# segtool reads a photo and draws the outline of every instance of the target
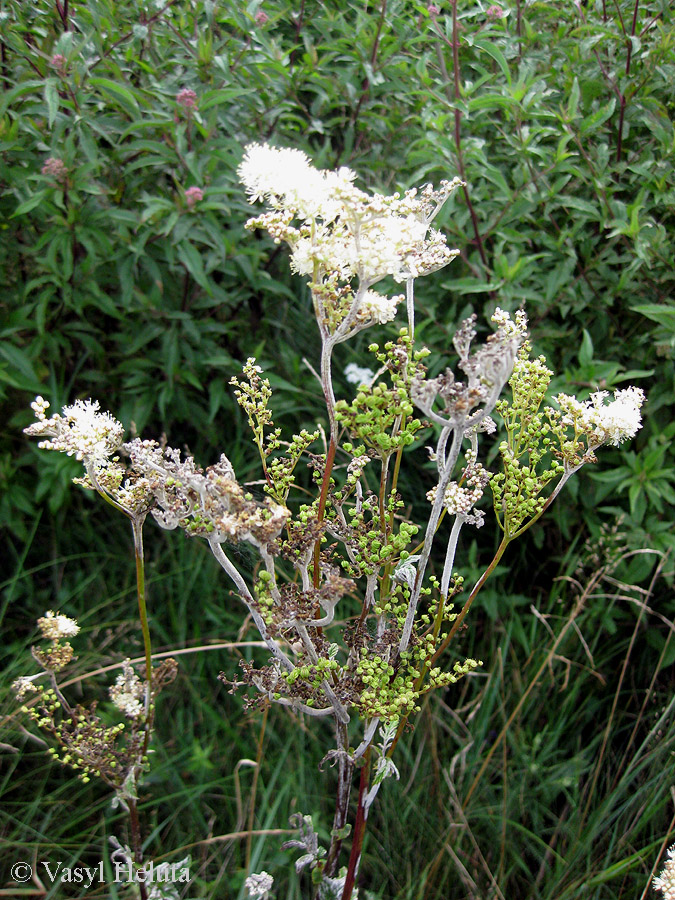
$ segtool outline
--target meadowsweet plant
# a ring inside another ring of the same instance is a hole
[[[426,692],[451,686],[482,663],[446,653],[478,593],[509,545],[543,514],[565,484],[605,444],[620,444],[639,430],[643,393],[634,387],[618,392],[610,403],[603,391],[584,401],[563,394],[546,404],[551,373],[542,357],[533,358],[525,314],[494,310],[492,334],[478,343],[475,316],[461,323],[448,350],[455,363],[432,379],[425,364],[430,351],[415,342],[414,281],[450,263],[457,254],[432,223],[459,179],[383,197],[357,188],[352,170],[318,171],[301,151],[256,144],[248,146],[238,172],[252,203],[263,201],[267,209],[247,224],[288,245],[292,268],[306,279],[322,344],[316,375],[326,406],[327,429],[284,436],[275,423],[271,385],[254,358],[231,381],[260,459],[266,498],[257,500],[239,479],[226,455],[205,469],[176,449],[138,437],[124,444],[121,424],[91,401],[79,402],[48,418],[48,403],[39,396],[32,405],[38,419],[26,432],[41,439],[41,446],[73,455],[85,465],[80,485],[94,490],[131,521],[139,570],[139,607],[146,648],[146,701],[138,676],[126,664],[111,697],[133,719],[147,713],[153,675],[142,575],[142,526],[149,513],[161,527],[204,539],[263,638],[268,653],[220,677],[234,689],[245,688],[249,706],[277,705],[333,725],[325,756],[335,781],[335,809],[327,847],[309,815],[295,814],[296,837],[284,846],[300,852],[294,868],[310,876],[316,898],[354,898],[368,815],[384,780],[398,775],[393,753]],[[405,452],[426,445],[434,465],[425,522],[410,521],[398,483]],[[503,537],[494,558],[474,585],[465,584],[456,561],[463,527],[479,528],[494,520]],[[369,360],[350,361],[346,374],[352,396],[336,398],[333,377],[333,349],[366,329],[373,331]],[[273,897],[273,875],[247,872],[246,888],[251,897]],[[315,487],[314,498],[296,489],[298,466],[309,466]],[[247,570],[232,549],[243,542],[253,546],[258,562]],[[484,441],[498,441],[499,472],[486,469]],[[402,319],[394,338],[382,340],[380,325]],[[377,289],[386,277],[402,287],[392,296]],[[440,577],[429,573],[432,554],[438,559]],[[55,653],[69,655],[59,636]],[[488,488],[495,518],[485,509]]]

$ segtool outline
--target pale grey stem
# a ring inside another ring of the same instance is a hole
[[[409,335],[414,337],[414,329],[415,325],[414,316],[414,278],[408,277],[406,280],[406,299]]]
[[[338,836],[342,831],[347,821],[354,763],[349,756],[349,736],[346,724],[336,720],[335,724],[338,767],[338,782],[336,804],[333,823],[331,844],[326,859],[325,874],[331,876],[335,875],[342,839]]]
[[[455,429],[455,434],[459,429],[461,427],[451,422],[445,425],[439,437],[436,452],[436,463],[438,472],[441,477],[447,468],[446,453],[446,448],[448,439],[451,432]]]
[[[399,645],[399,653],[403,653],[408,647],[412,632],[417,605],[420,597],[425,571],[431,552],[433,541],[445,498],[445,492],[460,450],[463,433],[462,429],[458,427],[454,432],[452,445],[448,455],[447,463],[440,477],[436,491],[436,495],[426,530],[423,548],[418,562],[415,583],[409,600],[407,613]]]
[[[333,707],[316,708],[310,707],[297,700],[290,700],[284,697],[276,699],[272,698],[271,702],[281,705],[290,707],[305,714],[316,717],[326,717],[336,715]]]
[[[296,565],[296,569],[300,572],[302,584],[302,588],[305,593],[312,588],[312,585],[308,570],[308,560],[306,559]]]
[[[362,741],[356,749],[353,755],[353,760],[360,758],[366,751],[372,742],[379,724],[380,720],[379,718],[373,718],[367,725],[364,731],[364,736]]]
[[[361,281],[358,287],[351,307],[347,315],[336,330],[333,336],[334,343],[340,343],[348,339],[351,335],[351,330],[352,326],[355,322],[365,294],[371,283]]]
[[[235,584],[239,592],[240,597],[247,607],[264,641],[274,656],[288,671],[292,671],[294,667],[291,661],[281,649],[275,640],[269,636],[264,621],[255,607],[255,602],[243,578],[228,558],[217,541],[209,539],[209,544],[211,551],[218,562]]]
[[[331,703],[336,717],[345,725],[349,723],[350,717],[346,709],[338,699],[328,681],[325,678],[322,684],[324,692]],[[318,655],[305,626],[299,622],[295,621],[295,627],[302,641],[304,647],[313,664],[318,663]]]
[[[337,422],[335,412],[336,403],[332,383],[332,353],[335,342],[334,337],[322,338],[321,361],[320,367],[322,387],[326,403],[329,420],[330,432],[330,436],[331,440],[337,443]]]
[[[449,539],[441,582],[440,591],[442,597],[447,598],[449,586],[457,545],[459,533],[465,521],[465,517],[461,514],[457,514],[455,518]]]
[[[364,602],[366,609],[369,609],[372,605],[374,601],[374,594],[378,578],[376,574],[367,576],[366,587]]]

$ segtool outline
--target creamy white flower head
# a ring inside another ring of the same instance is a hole
[[[364,295],[358,310],[357,317],[357,321],[370,322],[384,324],[394,319],[396,315],[398,305],[406,299],[403,294],[389,298],[372,290],[367,290]]]
[[[443,183],[437,191],[429,185],[419,191],[415,189],[389,196],[367,194],[354,186],[355,173],[344,167],[335,172],[316,170],[302,151],[289,149],[281,150],[258,144],[248,146],[238,171],[252,201],[264,200],[273,210],[250,221],[247,227],[264,227],[276,242],[285,241],[290,245],[294,271],[312,278],[316,282],[335,275],[347,282],[357,277],[361,283],[374,284],[389,274],[399,281],[424,275],[447,264],[459,251],[447,248],[445,236],[428,227],[451,192],[463,183],[458,179]],[[298,218],[303,223],[298,227],[291,223]]]
[[[462,485],[452,480],[446,487],[443,504],[448,512],[455,515],[460,514],[466,516],[481,498],[489,478],[488,473],[482,465],[476,461],[472,450],[466,453],[467,464],[463,471]],[[430,502],[434,503],[437,496],[437,487],[433,487],[426,495]]]
[[[589,400],[581,402],[572,396],[561,394],[555,398],[565,414],[563,422],[574,426],[588,436],[589,446],[596,447],[606,443],[616,446],[635,435],[642,425],[640,409],[645,399],[644,391],[635,387],[614,391],[614,400],[605,405],[605,398],[609,396],[607,391],[599,391],[592,394]]]
[[[326,220],[332,218],[338,211],[336,193],[349,187],[356,175],[348,169],[343,167],[337,172],[324,172],[315,168],[304,152],[296,149],[283,148],[279,149],[257,143],[247,146],[244,158],[238,169],[239,176],[246,188],[251,201],[265,200],[274,208],[286,207],[305,219],[319,215]]]
[[[675,845],[672,845],[667,852],[667,858],[663,868],[659,875],[654,877],[652,884],[654,890],[662,892],[664,896],[665,900],[675,900]]]
[[[244,886],[249,896],[255,900],[266,900],[273,886],[273,877],[264,871],[248,876],[245,881]]]
[[[47,419],[46,412],[50,404],[39,395],[31,405],[38,421],[24,430],[28,435],[50,438],[39,442],[38,446],[43,449],[57,450],[82,461],[100,465],[106,462],[122,444],[124,429],[121,423],[108,413],[99,412],[100,407],[98,401],[78,400],[72,405],[63,408],[62,415],[56,414]]]
[[[498,326],[498,330],[503,337],[507,337],[518,336],[524,338],[527,333],[527,317],[524,310],[517,310],[515,316],[515,320],[513,320],[508,312],[497,307],[491,317],[491,321]]]
[[[109,691],[112,702],[126,717],[134,719],[142,715],[144,711],[143,701],[145,692],[144,684],[135,673],[129,659],[123,661],[123,671],[117,678],[115,683]]]
[[[13,682],[11,686],[18,700],[23,700],[28,693],[34,693],[38,691],[37,687],[34,683],[34,678],[39,677],[39,676],[22,676]]]
[[[359,367],[356,363],[352,362],[347,364],[344,372],[346,381],[351,384],[359,385],[364,384],[370,384],[374,377],[374,373],[370,368],[364,367]]]
[[[44,617],[39,618],[37,623],[40,630],[45,638],[51,640],[56,641],[60,639],[74,636],[78,634],[80,628],[75,620],[50,610],[46,612]]]

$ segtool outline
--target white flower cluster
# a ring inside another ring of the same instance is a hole
[[[527,317],[524,310],[516,310],[514,321],[508,312],[497,307],[491,317],[491,321],[498,326],[498,330],[503,339],[515,336],[524,339],[527,332]]]
[[[641,418],[640,409],[645,399],[644,391],[635,387],[630,387],[626,389],[614,391],[614,400],[605,405],[605,398],[609,396],[607,391],[600,391],[593,393],[588,401],[580,402],[575,397],[561,394],[555,398],[564,413],[563,423],[573,426],[588,437],[589,447],[594,448],[606,443],[616,446],[633,437],[641,427]]]
[[[415,189],[386,197],[382,195],[371,196],[354,186],[355,173],[344,167],[335,172],[315,169],[305,154],[297,150],[272,148],[266,145],[254,144],[248,146],[238,172],[252,202],[263,199],[273,211],[250,221],[248,227],[264,227],[277,242],[284,241],[290,245],[294,270],[317,281],[329,274],[337,274],[345,282],[355,278],[370,286],[389,274],[400,281],[436,270],[451,261],[460,252],[447,247],[444,235],[435,230],[429,231],[430,223],[451,192],[463,183],[458,179],[443,182],[437,192],[429,185],[419,191]],[[299,227],[292,226],[293,220],[299,220]]]
[[[74,636],[78,634],[80,628],[76,621],[64,615],[49,610],[45,614],[45,616],[38,619],[37,624],[44,638],[49,640],[56,641],[60,639]]]
[[[273,885],[273,878],[267,872],[263,871],[258,874],[252,874],[246,878],[244,885],[249,897],[254,898],[254,900],[267,900],[269,893],[272,889]]]
[[[25,698],[27,694],[37,692],[38,688],[34,683],[34,678],[39,676],[21,676],[13,682],[11,687],[15,694],[17,699],[21,701]]]
[[[664,896],[664,900],[675,900],[675,844],[667,850],[667,858],[663,868],[659,875],[654,877],[652,884],[654,890],[662,892]]]
[[[406,298],[401,294],[390,298],[373,290],[367,290],[364,295],[358,310],[356,318],[358,322],[384,324],[394,319],[396,315],[398,305]]]
[[[144,684],[135,673],[129,659],[125,659],[123,663],[123,671],[117,678],[115,683],[109,691],[112,702],[126,716],[133,719],[142,716],[144,709],[143,701],[145,692]]]
[[[28,435],[49,438],[38,443],[39,448],[64,452],[80,461],[101,465],[105,464],[122,443],[124,431],[123,425],[108,413],[101,413],[98,401],[78,400],[71,406],[64,407],[62,415],[56,414],[47,419],[46,412],[50,403],[39,395],[31,405],[38,421],[24,430]]]
[[[351,362],[346,365],[344,372],[345,378],[348,383],[358,385],[364,384],[368,386],[375,377],[375,373],[368,367],[360,367],[357,363]]]
[[[481,498],[489,479],[489,475],[483,466],[475,460],[474,454],[470,451],[466,453],[467,464],[463,471],[461,483],[453,481],[447,485],[444,497],[444,506],[449,513],[455,515],[459,514],[467,516],[475,505]],[[430,502],[434,503],[437,495],[437,487],[433,487],[426,495]],[[482,516],[477,514],[475,524],[482,525]]]

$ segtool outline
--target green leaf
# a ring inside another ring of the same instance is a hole
[[[583,136],[596,129],[613,115],[616,104],[616,98],[612,97],[609,102],[593,113],[582,120],[580,127],[580,134]]]
[[[48,120],[49,128],[52,129],[59,107],[59,102],[58,83],[56,78],[50,78],[45,82],[44,95],[45,100],[48,110]]]
[[[492,57],[498,65],[502,72],[509,87],[511,86],[511,77],[509,67],[506,58],[498,47],[486,38],[474,37],[471,43]]]
[[[632,310],[656,322],[670,330],[675,332],[675,306],[668,306],[653,303],[651,304],[644,304],[630,307]]]
[[[37,192],[17,207],[12,214],[11,218],[27,213],[37,207],[47,196],[49,192],[49,189],[44,189]]]
[[[569,120],[573,120],[576,118],[580,96],[580,90],[578,78],[575,76],[570,94],[567,110]]]
[[[141,113],[138,102],[135,97],[133,91],[129,88],[109,79],[100,77],[90,77],[89,84],[94,87],[98,88],[103,97],[111,101],[116,105],[121,106],[132,118],[136,118],[140,117]]]
[[[594,349],[591,337],[589,333],[586,329],[583,329],[583,336],[581,345],[578,356],[579,361],[582,366],[586,366],[590,364],[593,358]]]
[[[195,247],[187,241],[185,241],[177,245],[177,252],[180,260],[198,284],[206,290],[210,294],[212,293],[211,286],[205,272],[201,256]]]

